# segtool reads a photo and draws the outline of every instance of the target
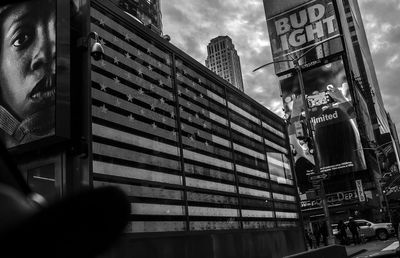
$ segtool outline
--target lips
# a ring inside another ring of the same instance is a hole
[[[50,75],[52,76],[44,76],[35,86],[32,90],[29,95],[30,99],[31,99],[36,102],[40,102],[47,99],[54,97],[55,93],[55,75]]]

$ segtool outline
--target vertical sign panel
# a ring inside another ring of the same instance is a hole
[[[359,199],[360,202],[364,202],[365,201],[365,197],[362,184],[362,180],[356,180],[355,183],[356,181],[357,192]]]
[[[333,2],[325,0],[314,0],[293,9],[289,10],[270,18],[267,22],[273,57],[274,61],[279,63],[275,63],[275,70],[276,74],[281,74],[294,67],[292,62],[283,62],[283,60],[298,58],[308,52],[301,60],[301,64],[307,64],[319,62],[320,59],[339,52],[343,50],[339,30],[338,24],[335,13]]]
[[[290,119],[289,131],[292,149],[296,152],[295,161],[296,170],[299,178],[300,188],[303,181],[307,185],[307,180],[305,174],[312,171],[314,162],[312,153],[309,150],[315,149],[320,159],[320,170],[329,174],[336,174],[362,170],[366,169],[365,159],[360,140],[359,132],[356,125],[355,112],[351,98],[344,68],[343,61],[340,59],[331,63],[303,72],[303,77],[307,102],[310,112],[310,117],[315,136],[315,147],[310,146],[299,131],[301,127],[299,124],[304,123],[304,115],[297,76],[286,78],[281,81],[282,94],[284,102],[285,113]]]

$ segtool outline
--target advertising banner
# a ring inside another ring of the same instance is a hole
[[[56,135],[56,96],[58,92],[58,78],[68,79],[69,59],[57,54],[57,39],[61,36],[57,34],[58,20],[56,16],[57,11],[57,1],[51,0],[32,0],[14,4],[0,5],[1,29],[0,70],[0,140],[9,148]],[[68,29],[68,24],[64,30]],[[64,84],[68,82],[64,80]]]
[[[292,62],[282,62],[282,60],[295,59],[303,55],[306,51],[310,51],[300,60],[300,64],[314,64],[319,62],[323,58],[336,53],[343,51],[342,41],[341,41],[339,29],[334,7],[332,0],[314,0],[290,10],[284,12],[268,19],[267,22],[272,53],[275,64],[275,72],[279,75],[294,67]]]
[[[326,195],[327,201],[329,207],[337,206],[346,204],[350,204],[355,203],[359,201],[359,195],[358,191],[354,190],[349,190],[351,191],[339,192]],[[317,199],[307,200],[305,200],[301,201],[301,209],[303,210],[313,208],[322,208],[322,200],[318,198]]]
[[[286,117],[290,119],[289,134],[292,150],[295,154],[295,167],[298,178],[300,190],[302,191],[302,184],[309,185],[307,175],[313,172],[314,162],[312,150],[316,151],[319,158],[319,162],[320,172],[331,175],[363,170],[366,169],[365,159],[355,118],[355,111],[353,106],[344,68],[343,61],[340,59],[329,63],[303,72],[303,77],[307,103],[310,113],[310,118],[311,124],[314,130],[315,142],[315,146],[311,146],[306,132],[305,123],[304,107],[300,93],[298,78],[296,75],[281,80],[281,87],[285,113]]]
[[[362,181],[363,180],[355,180],[356,184],[357,192],[359,199],[360,202],[364,202],[366,201],[363,188]]]

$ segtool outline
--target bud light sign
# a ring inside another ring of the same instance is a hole
[[[294,59],[302,55],[309,50],[311,51],[301,60],[301,64],[311,63],[318,59],[320,59],[343,50],[339,33],[339,29],[332,1],[316,0],[302,5],[273,17],[268,20],[268,27],[274,61],[281,61],[287,59]],[[280,74],[293,67],[291,62],[275,64],[276,73]],[[312,47],[316,48],[313,51]]]

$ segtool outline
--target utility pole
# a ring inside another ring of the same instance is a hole
[[[315,144],[314,131],[311,124],[308,103],[306,98],[305,89],[302,73],[302,68],[299,62],[305,55],[320,45],[335,38],[343,36],[339,34],[329,39],[321,41],[314,45],[297,58],[293,58],[275,61],[270,62],[263,65],[253,70],[253,72],[272,64],[282,62],[292,62],[298,77],[299,84],[301,97],[302,98],[305,115],[305,121],[309,136],[307,140],[310,140],[313,147],[314,148],[313,155],[315,165],[314,169],[314,173],[318,175],[320,174],[319,159],[318,154],[315,149]],[[326,225],[328,233],[328,240],[330,244],[333,244],[334,238],[332,232],[330,217],[326,195],[323,180],[323,178],[320,182],[321,187],[320,190],[320,196],[322,204],[323,212],[326,219]]]
[[[301,98],[302,98],[305,116],[305,121],[308,132],[308,140],[311,140],[312,147],[314,148],[313,154],[314,162],[314,174],[320,174],[320,167],[318,154],[315,149],[316,145],[315,142],[314,131],[311,122],[311,118],[307,102],[304,83],[301,67],[298,63],[299,59],[295,59],[293,62],[298,78],[300,90]],[[333,237],[328,206],[325,190],[323,179],[320,182],[321,187],[319,193],[320,191],[320,196],[323,210],[326,221],[325,221],[328,233],[329,242],[333,244],[332,241]]]
[[[393,141],[389,141],[375,147],[365,148],[360,148],[353,151],[364,150],[370,150],[374,151],[376,162],[377,160],[377,165],[379,173],[381,177],[376,183],[377,185],[378,190],[382,192],[383,201],[385,202],[386,209],[386,213],[388,217],[390,222],[392,222],[392,217],[390,212],[389,203],[387,197],[387,191],[385,191],[382,187],[383,185],[381,181],[382,177],[384,177],[384,173],[382,173],[382,172],[379,159],[378,150],[385,146],[389,144],[393,144]],[[386,189],[392,186],[400,177],[400,176],[395,179],[387,186],[386,185]],[[384,208],[383,207],[381,203],[382,199],[380,201],[380,206],[382,210]],[[395,146],[392,147],[395,148]]]

